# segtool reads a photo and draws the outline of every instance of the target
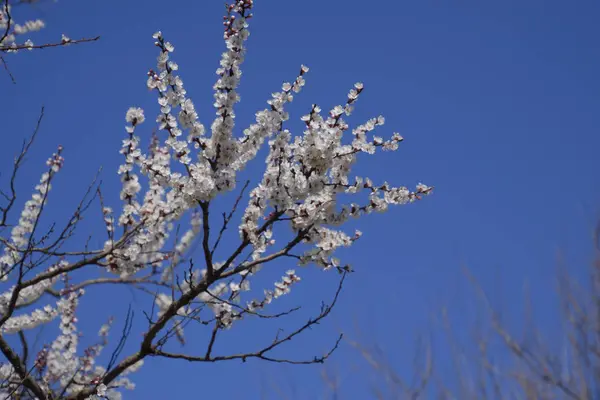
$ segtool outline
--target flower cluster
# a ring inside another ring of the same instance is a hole
[[[40,299],[41,296],[48,290],[54,286],[58,278],[54,277],[42,280],[38,283],[18,290],[17,297],[13,300],[13,296],[17,290],[17,286],[13,286],[5,292],[0,295],[0,315],[6,315],[10,307],[11,301],[14,301],[14,307],[21,307],[33,304]],[[67,264],[66,261],[62,260],[55,266],[50,267],[47,272],[51,272],[58,268]]]
[[[58,311],[49,305],[47,305],[42,309],[37,309],[29,314],[20,316],[13,317],[7,320],[0,329],[0,332],[6,334],[12,334],[20,331],[32,329],[40,325],[45,324],[53,320],[58,315]]]
[[[11,242],[5,244],[4,255],[0,257],[0,281],[6,281],[10,272],[19,262],[25,249],[30,243],[30,237],[37,225],[39,217],[46,202],[48,194],[51,188],[51,182],[54,176],[62,167],[64,160],[61,155],[62,147],[59,147],[57,152],[52,155],[47,161],[47,165],[50,169],[42,175],[40,182],[35,188],[36,192],[32,196],[30,200],[26,202],[21,214],[19,222],[11,231]]]
[[[60,316],[60,334],[49,347],[42,350],[35,361],[39,371],[43,373],[44,381],[49,389],[53,388],[59,392],[63,391],[68,394],[78,393],[87,388],[99,386],[107,371],[103,366],[96,365],[95,361],[108,343],[108,335],[113,320],[102,326],[98,332],[99,342],[85,349],[82,356],[77,356],[77,351],[80,335],[76,326],[77,320],[75,313],[80,297],[84,294],[84,290],[72,291],[67,291],[56,305]],[[118,379],[112,382],[108,387],[100,388],[106,398],[113,399],[120,399],[121,395],[117,389],[121,388],[133,390],[136,386],[125,376],[139,368],[141,363],[131,368]]]
[[[256,120],[238,139],[233,135],[235,115],[233,106],[240,100],[237,92],[245,50],[244,44],[249,35],[247,22],[253,5],[252,1],[238,1],[227,9],[224,36],[227,48],[217,70],[218,79],[214,86],[216,114],[208,138],[181,79],[176,73],[180,67],[171,59],[175,47],[159,32],[154,34],[155,44],[160,50],[156,70],[149,71],[147,86],[157,94],[160,111],[157,119],[158,129],[166,133],[163,143],[154,135],[148,155],[141,151],[137,127],[146,119],[141,108],[130,108],[126,115],[128,137],[123,143],[121,153],[125,155],[125,162],[119,169],[123,184],[121,198],[125,202],[119,222],[128,231],[136,230],[123,248],[115,250],[108,258],[112,271],[123,276],[131,276],[146,267],[159,268],[168,257],[172,263],[163,270],[163,282],[173,277],[173,268],[192,239],[198,235],[200,224],[196,221],[172,254],[163,250],[173,222],[189,211],[199,207],[206,210],[215,197],[234,188],[237,175],[256,155],[267,139],[269,149],[265,172],[259,185],[253,189],[239,228],[241,240],[253,248],[248,260],[237,265],[241,282],[229,284],[230,300],[239,301],[242,289],[248,287],[250,276],[257,272],[265,255],[275,243],[271,224],[287,219],[298,237],[294,244],[303,243],[312,246],[298,257],[301,265],[312,263],[327,269],[351,270],[332,255],[339,247],[351,245],[361,234],[350,236],[332,226],[340,226],[351,217],[386,211],[389,206],[409,203],[430,192],[430,188],[420,183],[414,192],[405,187],[395,187],[388,184],[374,185],[369,178],[349,176],[359,153],[374,154],[378,148],[393,152],[404,138],[395,132],[388,140],[370,134],[386,122],[381,115],[351,129],[352,138],[349,142],[344,140],[350,127],[343,117],[351,115],[365,85],[358,83],[349,91],[345,105],[334,106],[325,117],[317,104],[313,105],[309,113],[301,118],[306,127],[303,136],[295,136],[282,126],[290,118],[284,108],[303,87],[308,67],[303,65],[295,81],[283,83],[281,91],[273,94],[267,108],[256,113]],[[208,305],[223,326],[227,327],[242,315],[221,297],[229,288],[219,283],[197,294],[196,298]],[[247,303],[250,309],[256,309],[289,290],[288,280],[283,280],[273,292],[265,291],[265,301]],[[175,299],[170,292],[156,296],[159,318],[173,306]],[[201,274],[204,278],[212,267],[220,275],[235,261],[235,257],[223,263],[213,263],[211,252],[206,270]],[[367,188],[366,203],[340,204],[340,195],[358,195]],[[148,187],[142,204],[138,200],[142,187],[138,173],[147,177]],[[185,318],[191,310],[182,306],[173,315]],[[192,284],[178,287],[182,295],[193,290]],[[183,334],[181,326],[176,326],[178,336]],[[286,277],[295,283],[296,274]],[[175,159],[183,168],[171,164]],[[105,248],[109,248],[113,242],[108,241]]]
[[[275,282],[275,291],[267,290],[264,291],[264,297],[262,301],[252,300],[247,303],[247,309],[252,312],[263,308],[267,305],[271,303],[273,299],[276,299],[284,294],[288,294],[291,290],[291,286],[295,283],[300,281],[301,279],[295,272],[294,270],[288,270],[280,282]]]
[[[165,355],[181,359],[185,356],[164,353],[166,341],[174,335],[184,344],[184,327],[191,321],[214,325],[206,355],[192,360],[215,361],[210,352],[219,330],[239,325],[235,321],[254,315],[262,316],[263,308],[288,292],[301,279],[292,269],[252,300],[251,282],[266,264],[286,258],[302,265],[313,264],[325,270],[352,271],[334,255],[339,248],[351,246],[363,232],[346,233],[342,227],[351,218],[359,218],[374,212],[385,212],[392,206],[415,202],[431,192],[431,187],[420,183],[413,189],[354,175],[351,170],[358,158],[384,151],[396,151],[404,138],[395,132],[386,139],[373,133],[386,123],[381,115],[353,127],[345,119],[351,116],[365,86],[358,82],[351,88],[343,102],[325,113],[316,103],[301,119],[304,131],[295,135],[285,124],[291,118],[285,108],[303,88],[309,68],[303,65],[293,81],[283,83],[248,127],[235,134],[235,105],[241,100],[238,91],[254,1],[237,0],[227,8],[223,24],[226,51],[222,54],[213,93],[216,116],[207,132],[179,74],[179,65],[173,59],[174,47],[159,30],[152,36],[159,51],[156,67],[148,71],[147,85],[158,101],[157,131],[148,137],[149,147],[144,146],[146,111],[135,106],[125,112],[125,136],[120,150],[123,160],[117,171],[121,181],[120,207],[109,207],[100,194],[101,220],[108,236],[101,249],[76,252],[63,251],[60,246],[72,234],[71,223],[56,243],[45,237],[36,241],[34,235],[54,177],[63,165],[61,149],[48,160],[48,167],[31,199],[27,202],[0,255],[0,282],[14,276],[16,283],[0,295],[0,333],[16,333],[59,319],[60,335],[38,353],[35,362],[37,390],[96,399],[120,399],[119,388],[134,388],[126,376],[141,366],[144,357]],[[99,342],[85,349],[82,356],[76,355],[80,338],[75,313],[85,286],[100,283],[128,284],[152,296],[153,314],[147,316],[150,326],[137,353],[105,368],[95,364],[107,341],[110,323],[101,328]],[[219,230],[212,212],[223,204],[219,198],[236,188],[240,173],[265,146],[267,151],[264,173],[250,192],[237,228],[238,242],[221,260],[222,251],[217,248],[240,204],[245,202],[245,185],[230,213],[224,213]],[[20,307],[34,306],[46,293],[58,299],[55,305],[47,305],[16,316]],[[83,269],[113,274],[73,283],[74,271]],[[14,366],[0,366],[0,378],[26,381]],[[26,273],[54,257],[59,258],[37,275]],[[263,354],[279,344],[278,340],[268,348],[251,356],[265,358]],[[319,322],[332,308],[323,306],[321,316],[310,321]],[[288,238],[274,237],[287,226]],[[63,45],[73,42],[68,37],[62,37]],[[61,277],[63,283],[60,290],[55,288]],[[80,221],[79,208],[73,221]],[[187,226],[180,234],[181,223]]]

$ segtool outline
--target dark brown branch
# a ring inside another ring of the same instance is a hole
[[[46,400],[48,399],[45,393],[29,373],[19,357],[11,348],[0,333],[0,350],[11,364],[16,372],[22,380],[22,384],[34,394],[39,400]]]
[[[5,70],[9,76],[13,84],[16,84],[16,81],[13,75],[10,70],[6,61],[4,58],[0,56],[0,60],[2,63]]]
[[[226,356],[219,356],[210,358],[189,356],[189,355],[166,352],[159,350],[155,350],[151,356],[159,356],[167,358],[184,360],[191,362],[213,362],[224,361],[241,360],[244,362],[251,358],[256,358],[271,362],[293,364],[297,365],[318,364],[322,363],[329,358],[338,347],[344,335],[340,334],[335,343],[329,351],[322,356],[316,356],[312,359],[306,360],[293,360],[276,358],[265,356],[263,350],[253,353],[238,354]]]
[[[213,347],[216,340],[217,335],[221,325],[220,321],[217,319],[214,326],[212,331],[210,340],[207,349],[204,359],[210,359]]]
[[[29,350],[27,340],[23,331],[19,331],[18,334],[20,341],[22,349],[21,360],[23,365],[26,366],[28,361],[28,356]]]
[[[235,251],[229,257],[221,268],[219,274],[222,275],[222,271],[226,271],[229,267],[235,260],[247,247],[251,243],[249,238],[245,238]],[[264,232],[272,225],[277,222],[280,217],[286,213],[283,210],[278,212],[274,212],[263,225],[262,227],[257,230],[256,234],[259,235]]]
[[[4,195],[8,202],[7,206],[0,207],[0,211],[3,213],[0,221],[0,227],[6,226],[8,215],[14,204],[17,197],[15,185],[18,171],[24,159],[35,139],[39,131],[44,114],[44,107],[42,107],[33,133],[28,140],[24,140],[22,146],[20,154],[15,159],[9,185],[10,187],[10,196]]]
[[[204,293],[206,293],[212,297],[217,301],[215,302],[221,302],[229,305],[234,308],[241,310],[241,314],[245,314],[245,313],[256,316],[260,318],[267,319],[273,319],[282,317],[291,314],[296,311],[300,310],[301,307],[295,307],[283,312],[271,315],[267,315],[259,313],[255,311],[252,311],[246,308],[234,303],[230,301],[225,300],[215,295],[208,290]]]
[[[233,206],[228,215],[223,212],[223,224],[220,230],[216,241],[211,251],[211,256],[214,256],[214,253],[220,243],[223,233],[227,230],[228,225],[237,209],[240,202],[243,197],[243,195],[249,184],[251,180],[247,180],[244,185]]]
[[[209,216],[210,218],[209,210],[210,202],[201,202],[200,206],[202,210],[203,220],[203,238],[202,243],[205,260],[207,270],[207,274],[209,277],[213,277],[214,271],[212,257],[212,252],[210,249],[210,227]]]
[[[131,237],[136,232],[143,226],[143,222],[140,222],[136,227],[136,228],[130,231],[115,243],[113,247],[97,253],[96,255],[90,258],[84,259],[74,263],[42,273],[27,281],[23,282],[21,289],[34,285],[45,280],[53,278],[67,272],[71,272],[88,265],[96,264],[101,260],[125,244]]]
[[[269,345],[256,352],[250,353],[234,354],[234,355],[210,357],[210,352],[207,350],[207,355],[201,357],[165,352],[154,348],[149,355],[154,356],[158,356],[195,362],[211,362],[233,360],[240,360],[245,361],[250,358],[257,358],[272,362],[294,364],[306,364],[323,363],[338,347],[343,337],[341,333],[334,345],[325,355],[308,360],[293,360],[274,358],[267,356],[266,354],[282,344],[291,340],[314,325],[319,324],[321,320],[328,316],[336,303],[344,283],[346,273],[343,273],[331,304],[322,306],[320,314],[316,317],[308,320],[305,324],[289,334],[281,338],[277,338]],[[215,334],[216,327],[213,331],[213,338]],[[215,341],[211,337],[211,344]],[[209,350],[213,348],[209,345]]]
[[[258,259],[251,262],[243,263],[232,269],[221,274],[220,275],[221,278],[226,278],[244,271],[248,271],[255,266],[261,264],[271,261],[284,256],[287,256],[292,249],[297,245],[302,242],[306,236],[307,232],[313,227],[309,226],[308,228],[302,229],[297,233],[296,237],[292,240],[284,247],[280,250],[267,256]],[[225,269],[226,264],[222,269]]]
[[[67,46],[73,44],[77,44],[96,41],[100,39],[100,36],[89,38],[85,38],[73,40],[50,43],[39,45],[32,45],[30,46],[22,44],[23,45],[9,46],[0,46],[0,52],[9,52],[21,50],[39,49],[43,49],[47,48]]]
[[[6,24],[7,24],[6,28],[4,32],[0,38],[0,45],[8,36],[10,31],[12,19],[9,8],[9,1],[5,0],[3,5],[4,11],[7,17],[7,19]]]

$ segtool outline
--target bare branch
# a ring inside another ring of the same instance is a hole
[[[44,107],[42,107],[33,133],[28,139],[23,141],[22,147],[20,153],[15,159],[9,185],[10,189],[10,195],[3,196],[8,200],[8,205],[0,207],[2,214],[0,221],[0,227],[6,226],[8,215],[16,200],[17,196],[15,185],[16,183],[16,179],[19,169],[35,139],[39,131],[44,114]],[[6,5],[9,2],[6,0]]]
[[[214,256],[214,253],[218,247],[221,240],[223,234],[227,229],[228,225],[237,209],[240,202],[243,197],[243,195],[249,184],[251,180],[246,180],[246,181],[240,193],[236,199],[234,204],[228,215],[223,212],[223,223],[218,235],[217,239],[215,242],[211,251],[211,256]]]
[[[100,39],[100,35],[95,37],[77,39],[73,40],[49,43],[38,45],[28,45],[26,44],[10,46],[0,46],[0,52],[11,52],[20,50],[41,49],[57,47],[62,47],[71,45],[84,43],[96,41]]]

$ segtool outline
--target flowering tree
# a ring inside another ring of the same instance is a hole
[[[147,152],[142,151],[138,134],[145,119],[144,110],[134,107],[126,112],[126,137],[120,150],[124,160],[118,171],[123,186],[119,197],[123,204],[116,212],[107,205],[100,184],[93,183],[66,224],[43,230],[40,220],[46,208],[53,180],[57,179],[64,162],[61,147],[47,160],[47,169],[8,236],[1,239],[4,248],[0,260],[0,279],[7,286],[0,298],[0,349],[7,361],[0,369],[0,395],[5,397],[47,399],[121,398],[120,389],[134,388],[128,377],[150,356],[202,362],[256,358],[274,362],[305,364],[324,362],[338,346],[341,336],[324,355],[307,359],[277,358],[272,351],[327,317],[338,298],[345,277],[351,268],[333,256],[338,248],[351,245],[362,233],[347,234],[339,228],[347,221],[375,211],[384,213],[389,206],[410,203],[431,192],[431,188],[420,183],[414,191],[349,174],[359,154],[396,150],[403,137],[394,133],[388,141],[369,133],[385,122],[381,116],[353,128],[347,141],[349,126],[342,117],[350,115],[364,85],[358,83],[350,90],[346,103],[335,107],[324,117],[316,104],[301,119],[305,124],[303,135],[294,137],[283,125],[290,118],[284,108],[303,87],[308,68],[303,65],[293,83],[285,83],[242,135],[234,136],[235,106],[239,99],[236,89],[239,84],[253,0],[240,0],[226,7],[224,37],[227,49],[222,56],[214,89],[216,115],[208,135],[177,73],[178,65],[170,58],[174,48],[159,31],[153,35],[159,53],[156,70],[149,70],[147,86],[156,94],[160,108],[157,131],[152,135]],[[278,314],[265,314],[266,308],[301,280],[293,269],[282,273],[283,277],[258,295],[249,286],[262,267],[282,259],[340,271],[340,283],[331,303],[323,306],[318,314],[288,333],[279,333],[271,343],[246,353],[214,354],[214,345],[221,331],[234,327],[243,318],[278,318],[291,314],[294,309]],[[123,332],[105,366],[95,363],[108,341],[110,322],[101,328],[98,342],[78,353],[79,335],[75,313],[88,285],[128,285],[152,296],[153,310],[146,314],[147,328],[135,352],[121,357],[132,314],[128,311]],[[225,232],[231,227],[250,181],[238,186],[239,174],[268,142],[265,173],[250,193],[238,227],[239,239],[229,250],[218,250]],[[106,240],[102,248],[65,250],[84,214],[95,204],[101,207]],[[26,140],[14,166],[0,212],[0,226],[8,232],[16,201],[15,182],[20,166],[33,143],[44,111],[32,136]],[[185,328],[193,322],[211,327],[210,338],[202,355],[173,351],[173,338],[183,342]],[[30,359],[25,331],[58,321],[60,335]],[[213,214],[222,197],[234,192],[234,205],[218,219]],[[282,245],[275,241],[274,231],[284,224],[292,229],[281,233]],[[189,229],[180,236],[178,227],[189,222]],[[18,335],[17,345],[11,345],[10,335]]]

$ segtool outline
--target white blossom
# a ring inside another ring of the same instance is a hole
[[[127,111],[126,116],[126,121],[131,124],[135,125],[143,123],[145,119],[143,110],[141,108],[137,107],[132,107]]]
[[[107,386],[104,384],[100,384],[97,388],[96,390],[96,394],[103,397],[106,396],[107,392]]]

